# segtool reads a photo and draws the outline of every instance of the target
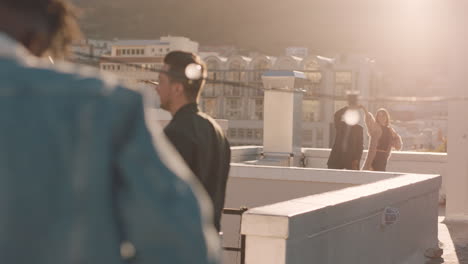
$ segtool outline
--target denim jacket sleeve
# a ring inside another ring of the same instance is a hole
[[[124,135],[119,139],[115,164],[117,173],[116,180],[115,196],[117,214],[120,219],[122,241],[128,241],[133,245],[136,251],[133,263],[218,263],[219,255],[217,236],[210,221],[211,217],[203,215],[208,211],[205,206],[204,194],[196,184],[188,169],[176,169],[175,167],[185,167],[179,156],[175,158],[176,165],[167,164],[168,157],[161,157],[169,153],[176,153],[167,148],[165,137],[152,138],[146,126],[141,98],[135,95],[127,96],[126,105],[128,109],[125,124],[121,127],[126,127]],[[158,143],[157,147],[153,144],[153,140]]]

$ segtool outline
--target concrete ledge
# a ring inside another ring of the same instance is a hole
[[[259,158],[263,150],[263,146],[241,146],[237,147],[231,147],[231,162],[238,163],[247,161],[251,160],[255,160]]]
[[[323,183],[334,183],[358,185],[365,184],[381,180],[393,178],[404,174],[401,173],[378,172],[362,171],[345,171],[346,173],[342,170],[329,170],[308,168],[263,166],[255,166],[240,164],[231,164],[230,177],[274,180],[295,181],[320,182]]]
[[[448,170],[448,158],[447,153],[414,152],[402,152],[396,151],[393,152],[387,165],[387,171],[397,172],[406,174],[410,173],[431,174],[437,174],[442,176],[442,186],[440,192],[439,203],[445,203],[445,190],[446,180],[445,176]],[[328,157],[330,153],[330,149],[304,148],[303,150],[305,157],[306,168],[326,168]],[[365,151],[362,157],[361,166],[363,165],[367,151]]]
[[[441,177],[437,175],[421,175],[411,174],[332,192],[305,197],[252,209],[245,213],[242,220],[242,234],[247,235],[247,263],[254,263],[248,260],[255,260],[256,264],[268,263],[273,260],[267,257],[263,258],[258,256],[252,257],[256,249],[256,244],[249,243],[250,237],[261,238],[265,241],[271,238],[277,242],[272,244],[271,252],[281,250],[273,245],[278,245],[278,239],[283,239],[286,244],[284,261],[274,263],[308,263],[312,260],[317,263],[402,263],[406,260],[423,258],[423,253],[426,249],[437,245],[438,193],[441,183]],[[400,210],[400,215],[396,224],[389,226],[382,226],[382,212],[387,207],[393,207]],[[401,240],[401,236],[405,236],[405,241]]]
[[[391,161],[401,161],[422,162],[426,162],[447,163],[447,153],[420,152],[398,151],[393,151],[391,157]],[[331,149],[323,148],[303,148],[302,151],[306,157],[312,157],[319,158],[328,159]],[[367,154],[367,150],[364,151],[362,158],[364,160]]]

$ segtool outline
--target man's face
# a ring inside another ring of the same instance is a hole
[[[172,102],[174,94],[173,84],[170,79],[168,75],[164,72],[166,72],[170,69],[168,65],[164,65],[162,69],[164,71],[159,74],[159,84],[156,89],[159,95],[160,99],[160,107],[163,109],[168,111]]]

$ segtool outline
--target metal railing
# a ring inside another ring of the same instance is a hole
[[[223,250],[233,252],[239,252],[240,254],[240,264],[245,264],[245,258],[246,240],[246,236],[241,234],[239,229],[240,241],[240,247],[223,247]],[[241,227],[242,223],[242,214],[248,210],[248,208],[244,207],[242,207],[238,209],[228,208],[224,208],[222,212],[223,214],[228,215],[238,215],[240,218],[239,223],[239,227]]]

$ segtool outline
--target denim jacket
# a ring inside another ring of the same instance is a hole
[[[217,263],[219,255],[215,231],[210,222],[211,216],[205,214],[212,209],[205,206],[209,200],[187,168],[167,143],[165,138],[152,138],[145,124],[141,95],[117,85],[112,79],[98,76],[93,70],[81,68],[69,64],[53,65],[29,55],[23,47],[5,35],[0,35],[0,262],[17,264],[114,263]]]

